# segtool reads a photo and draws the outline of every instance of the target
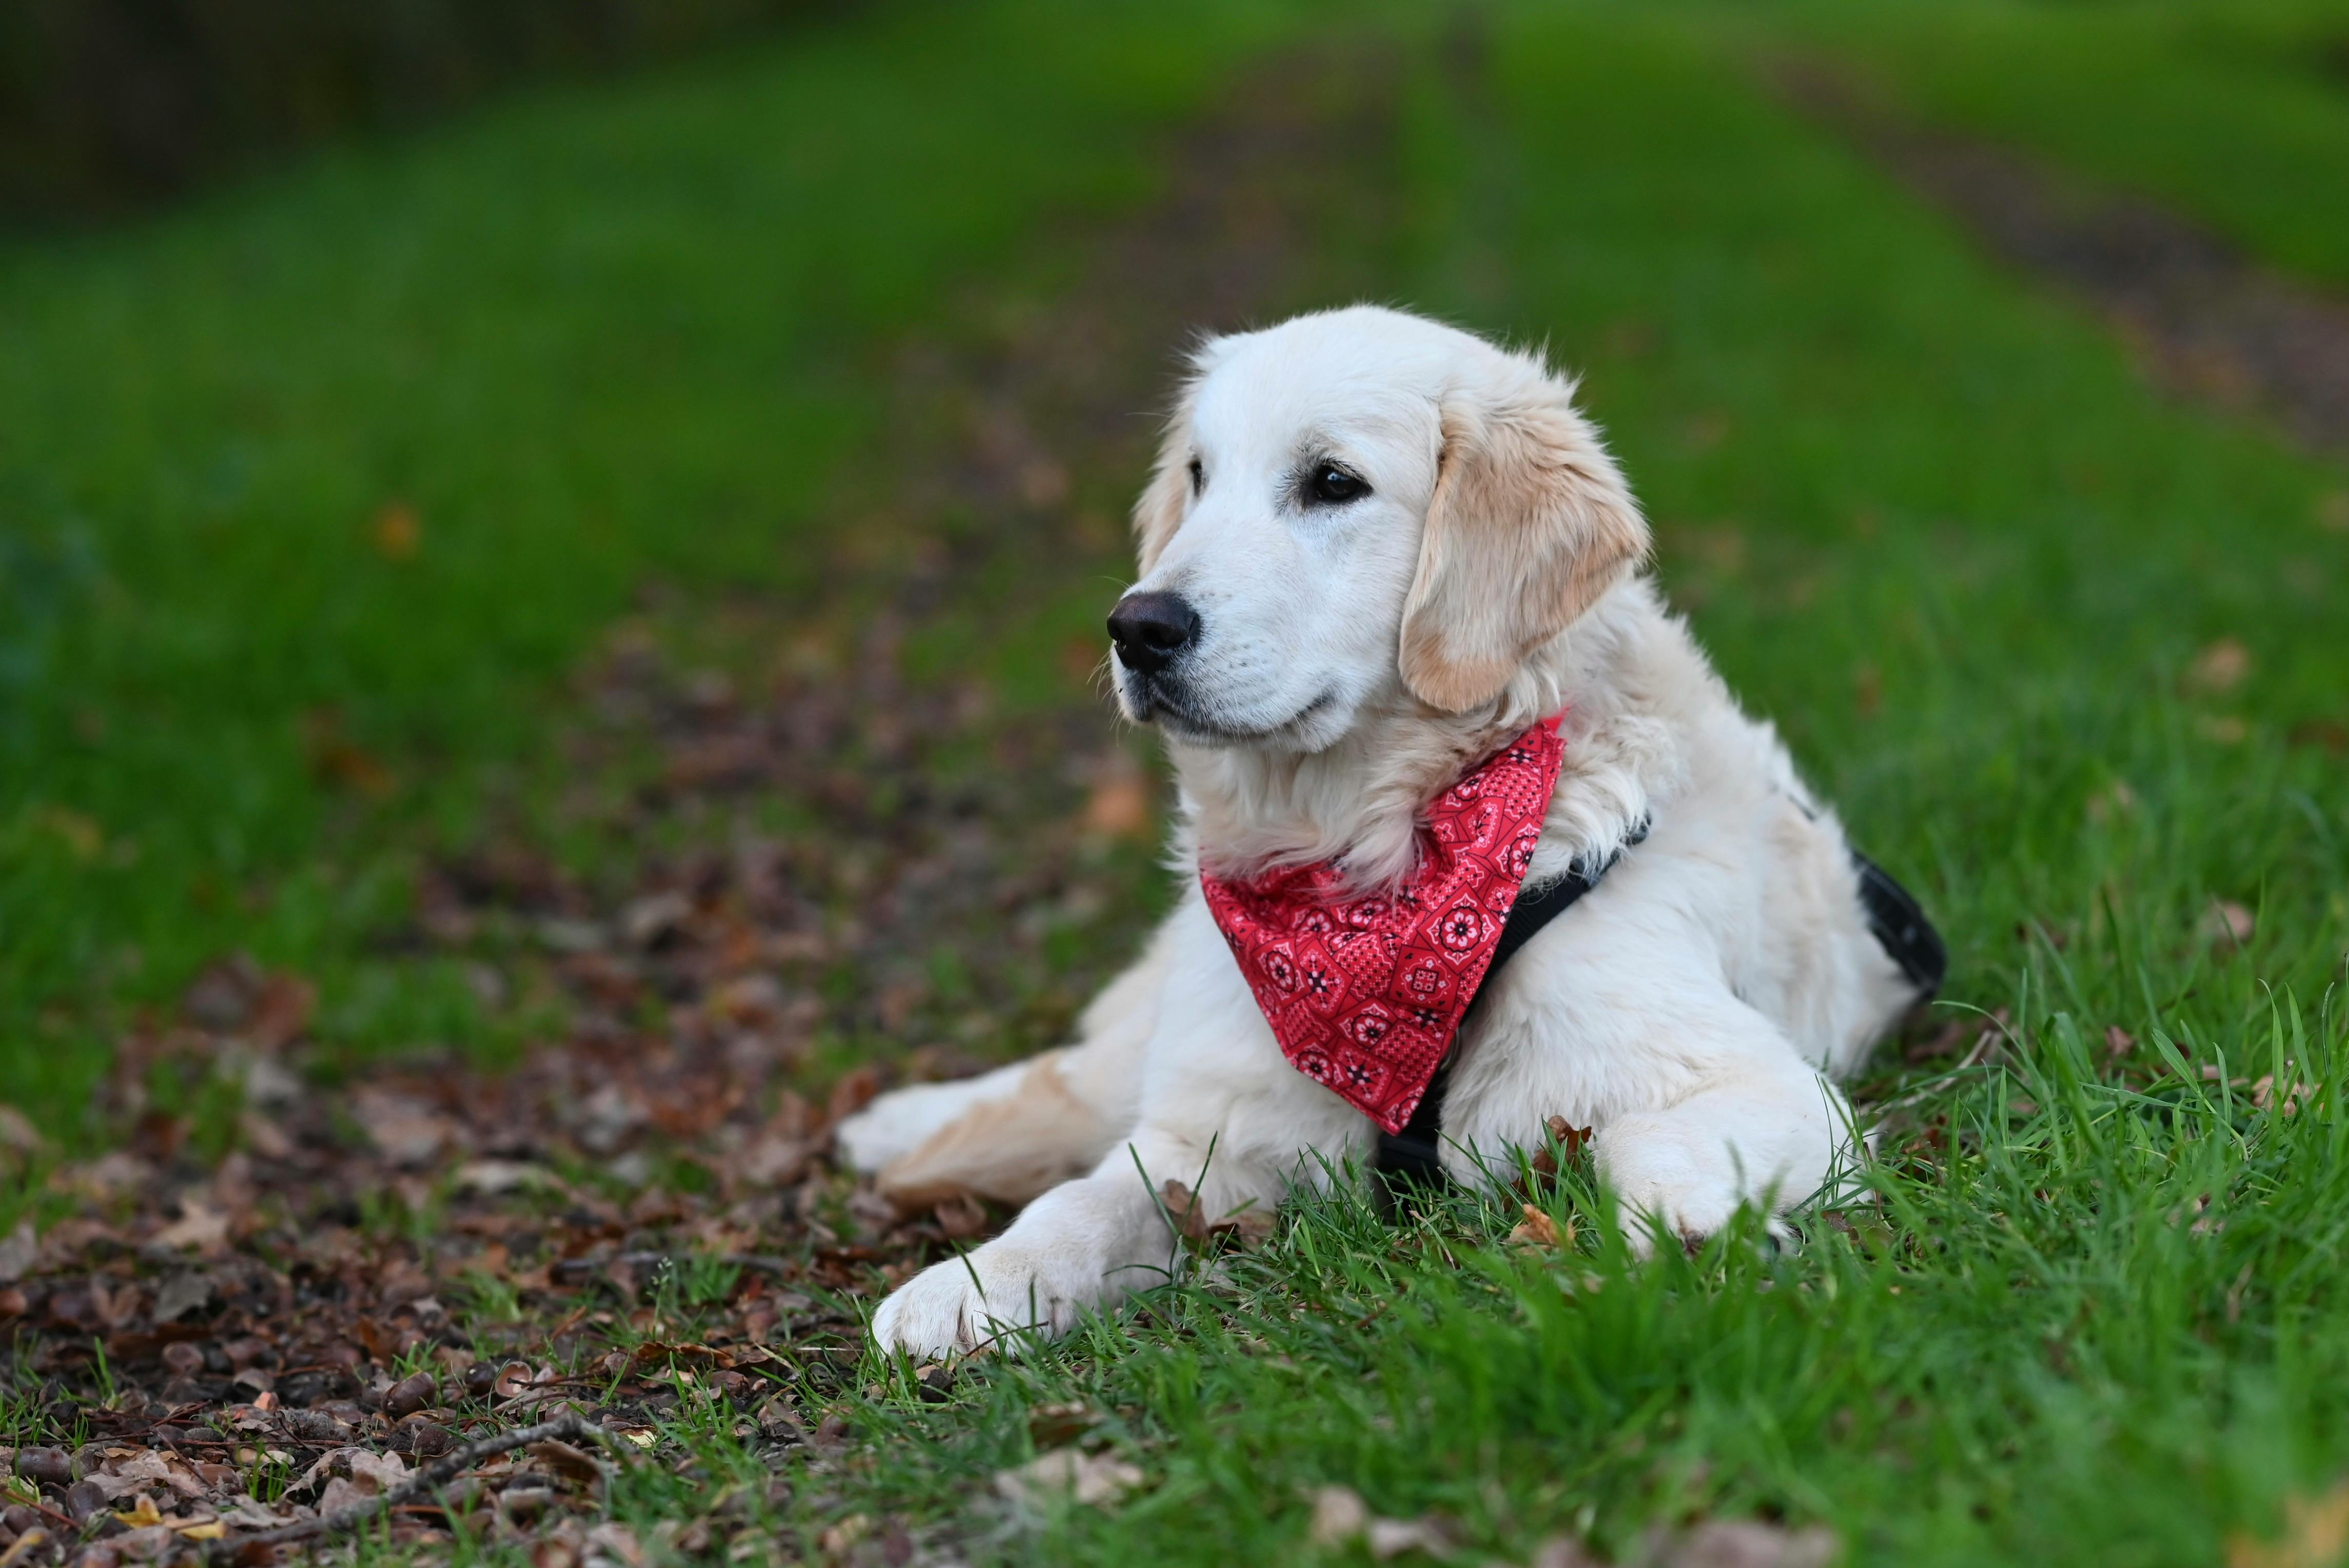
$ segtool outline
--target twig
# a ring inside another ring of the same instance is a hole
[[[551,1439],[583,1439],[605,1445],[609,1436],[600,1428],[574,1413],[533,1426],[510,1430],[464,1445],[417,1471],[411,1478],[380,1494],[328,1514],[248,1535],[224,1538],[208,1544],[207,1558],[218,1562],[251,1545],[273,1547],[347,1532],[427,1492],[436,1491],[484,1460]]]
[[[790,1274],[799,1266],[788,1259],[761,1254],[725,1253],[710,1257],[709,1261],[724,1265],[778,1274]],[[653,1266],[664,1262],[693,1262],[693,1254],[654,1250],[621,1253],[610,1261],[634,1267]]]

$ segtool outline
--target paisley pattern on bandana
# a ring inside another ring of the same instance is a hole
[[[1559,715],[1539,723],[1457,781],[1427,810],[1418,868],[1400,889],[1351,898],[1332,861],[1285,869],[1248,882],[1201,874],[1207,905],[1291,1065],[1356,1106],[1389,1132],[1401,1132],[1418,1106],[1485,975],[1532,859],[1564,758]]]

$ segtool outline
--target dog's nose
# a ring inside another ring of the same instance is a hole
[[[1141,593],[1125,595],[1109,616],[1107,625],[1121,663],[1128,668],[1145,674],[1161,670],[1197,637],[1201,623],[1197,613],[1179,595],[1167,593]]]

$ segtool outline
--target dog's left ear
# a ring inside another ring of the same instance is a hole
[[[1418,562],[1401,630],[1400,670],[1411,692],[1433,707],[1464,712],[1497,697],[1529,653],[1571,624],[1648,552],[1649,528],[1594,429],[1571,406],[1571,385],[1526,366],[1526,375],[1504,392],[1465,390],[1445,402],[1442,417],[1443,451]]]

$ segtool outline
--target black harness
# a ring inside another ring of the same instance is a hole
[[[1937,991],[1948,967],[1946,947],[1915,898],[1868,857],[1852,851],[1860,897],[1873,934],[1924,1001]],[[1465,1032],[1501,969],[1539,931],[1593,889],[1629,849],[1646,839],[1650,824],[1643,820],[1618,848],[1595,863],[1578,858],[1563,877],[1518,899],[1508,916],[1478,993],[1463,1019],[1461,1030]],[[1442,1115],[1455,1053],[1446,1052],[1412,1117],[1401,1133],[1380,1132],[1373,1166],[1389,1193],[1443,1185],[1446,1179],[1440,1159]]]

